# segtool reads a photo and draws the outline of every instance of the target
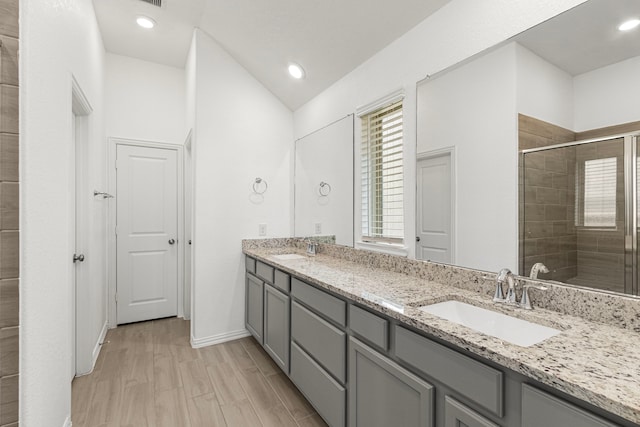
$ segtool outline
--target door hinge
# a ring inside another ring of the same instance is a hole
[[[115,296],[115,301],[117,304],[118,300],[118,294],[116,291]]]
[[[117,236],[118,234],[118,228],[116,225],[114,228],[115,235]]]

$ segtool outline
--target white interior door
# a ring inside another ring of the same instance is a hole
[[[417,162],[417,218],[416,259],[447,263],[452,263],[453,237],[452,181],[451,164],[451,153],[444,154],[422,159]]]
[[[117,205],[116,209],[117,323],[121,324],[177,315],[178,269],[178,185],[177,150],[118,144],[116,150],[117,167],[116,176]]]

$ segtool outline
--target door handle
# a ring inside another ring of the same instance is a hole
[[[73,263],[79,262],[83,262],[85,260],[85,256],[82,254],[79,255],[75,254],[73,256]]]
[[[175,242],[175,240],[173,239],[169,239],[168,243],[171,245],[173,245]]]
[[[421,238],[418,236],[416,236],[416,242],[420,242]]]

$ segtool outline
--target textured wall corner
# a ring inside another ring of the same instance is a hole
[[[18,419],[18,405],[19,315],[19,236],[18,205],[19,199],[18,166],[18,128],[19,100],[18,61],[18,0],[0,0],[0,426],[17,425]]]

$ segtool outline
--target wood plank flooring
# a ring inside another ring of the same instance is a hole
[[[246,338],[200,349],[192,349],[189,343],[189,322],[174,317],[122,326],[109,331],[94,370],[90,375],[75,378],[72,385],[72,420],[74,427],[165,427],[225,427],[309,427],[326,426],[323,420],[253,338]]]

